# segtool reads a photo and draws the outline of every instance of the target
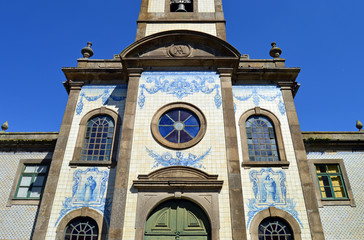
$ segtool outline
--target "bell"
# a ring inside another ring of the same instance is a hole
[[[187,12],[184,4],[182,3],[181,2],[178,6],[178,10],[177,8],[176,12]]]

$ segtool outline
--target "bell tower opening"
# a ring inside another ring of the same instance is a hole
[[[136,38],[137,40],[150,35],[161,32],[175,30],[188,30],[206,33],[217,37],[226,41],[225,22],[222,5],[222,0],[142,0],[141,9],[139,14]]]
[[[193,12],[193,0],[171,0],[170,7],[170,11],[173,12]]]

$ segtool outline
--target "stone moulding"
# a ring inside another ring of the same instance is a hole
[[[200,170],[189,167],[179,166],[175,166],[171,167],[168,167],[156,170],[146,175],[139,175],[138,180],[134,180],[133,183],[134,188],[139,189],[164,189],[168,188],[189,189],[189,190],[196,189],[209,189],[220,190],[223,185],[223,180],[218,180],[218,175],[211,175],[204,172]]]

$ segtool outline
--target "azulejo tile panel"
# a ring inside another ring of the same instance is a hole
[[[70,212],[77,209],[84,207],[88,207],[99,211],[103,213],[108,223],[110,219],[110,212],[111,200],[105,198],[105,192],[107,187],[107,183],[109,178],[109,171],[105,170],[101,171],[96,167],[92,168],[88,168],[85,170],[77,170],[74,172],[73,179],[74,183],[72,189],[72,197],[68,197],[64,200],[62,209],[55,225],[56,226],[63,217]]]
[[[140,81],[140,92],[138,98],[138,104],[141,110],[143,108],[147,99],[146,93],[149,94],[155,94],[159,92],[162,92],[172,96],[180,100],[189,96],[197,93],[210,94],[215,93],[214,101],[217,109],[221,109],[220,108],[222,104],[222,100],[219,89],[220,89],[220,82],[219,75],[214,72],[143,72]]]
[[[260,101],[274,102],[282,115],[284,115],[286,111],[281,92],[280,88],[274,85],[235,85],[233,88],[234,104],[235,110],[239,106],[236,102],[243,102],[252,101],[255,106],[260,106]]]
[[[167,152],[163,152],[165,153],[160,154],[155,151],[151,150],[146,147],[146,150],[149,156],[150,156],[155,160],[152,169],[156,168],[160,166],[166,167],[171,166],[186,166],[205,169],[205,168],[202,163],[202,160],[210,153],[211,149],[211,147],[204,153],[202,155],[198,156],[194,154],[190,153],[188,153],[186,157],[184,152],[178,152],[180,151],[175,152],[176,156],[175,158],[172,154],[173,153]]]
[[[97,101],[97,100],[101,99],[103,107],[104,106],[110,104],[116,103],[125,102],[126,98],[127,89],[127,85],[123,84],[119,84],[121,85],[87,85],[83,86],[81,91],[80,94],[79,100],[76,107],[76,114],[79,115],[82,113],[84,106],[84,101],[93,102]]]
[[[296,204],[294,199],[287,199],[286,175],[284,171],[280,170],[276,171],[270,168],[266,168],[259,171],[255,170],[251,170],[249,174],[252,185],[252,189],[254,194],[254,198],[249,200],[248,206],[249,210],[248,215],[248,226],[255,215],[261,211],[269,207],[275,207],[283,210],[288,212],[298,221],[303,229],[303,225],[298,215],[299,215],[295,208]]]

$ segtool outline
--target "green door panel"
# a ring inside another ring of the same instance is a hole
[[[185,200],[180,199],[178,200],[170,200],[161,204],[152,211],[146,223],[144,240],[206,240],[210,240],[210,223],[205,213],[200,207],[193,203]]]

